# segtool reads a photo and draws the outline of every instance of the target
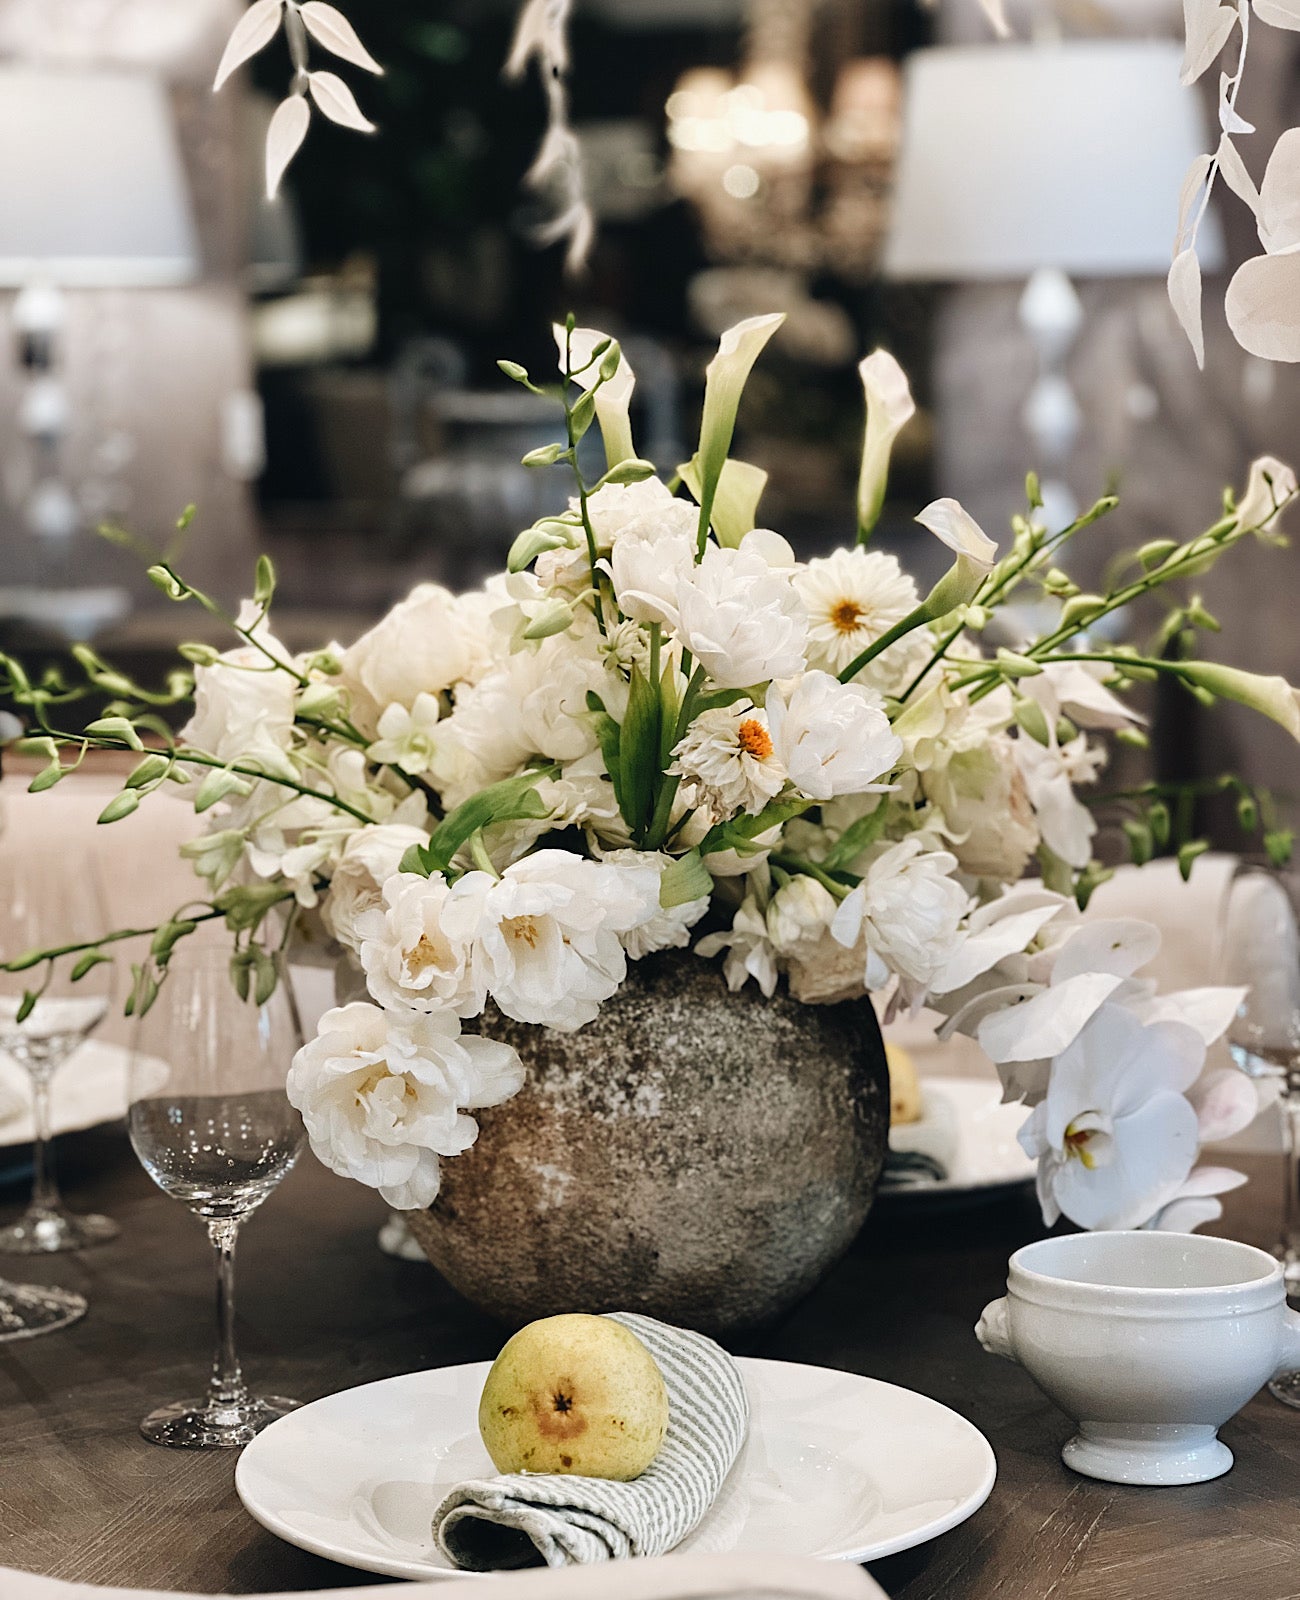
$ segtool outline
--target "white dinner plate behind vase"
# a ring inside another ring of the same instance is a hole
[[[934,1400],[876,1380],[816,1367],[739,1358],[752,1406],[749,1440],[716,1502],[697,1530],[677,1548],[683,1552],[799,1555],[857,1562],[881,1558],[932,1539],[973,1515],[992,1490],[996,1468],[992,1449],[974,1426]],[[490,1366],[487,1362],[414,1373],[346,1390],[303,1407],[267,1428],[243,1453],[236,1467],[236,1488],[245,1506],[264,1527],[303,1549],[367,1571],[411,1579],[475,1577],[452,1568],[433,1546],[430,1518],[444,1493],[460,1481],[493,1473],[477,1427],[478,1400]]]
[[[1282,1267],[1272,1256],[1251,1246],[1213,1236],[1139,1231],[1068,1235],[1039,1241],[1016,1252],[1010,1259],[1007,1296],[987,1306],[976,1331],[987,1352],[1021,1363],[1040,1388],[1078,1424],[1078,1431],[1063,1448],[1062,1459],[1076,1472],[1106,1481],[1149,1486],[1181,1485],[1214,1479],[1230,1470],[1234,1457],[1216,1433],[1274,1375],[1300,1365],[1300,1316],[1287,1307]]]

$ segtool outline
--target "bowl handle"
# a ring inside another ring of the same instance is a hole
[[[1279,1366],[1273,1377],[1277,1378],[1300,1368],[1300,1314],[1288,1307],[1284,1312],[1284,1319],[1281,1332]]]
[[[1004,1297],[990,1303],[985,1309],[975,1329],[976,1335],[986,1352],[1014,1362],[1019,1360],[1014,1349],[1009,1322],[1009,1302]],[[1300,1317],[1296,1317],[1296,1337],[1300,1337]]]

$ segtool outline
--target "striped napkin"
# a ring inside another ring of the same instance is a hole
[[[544,1563],[552,1567],[658,1555],[673,1548],[697,1526],[715,1499],[745,1440],[749,1415],[748,1399],[739,1369],[728,1354],[705,1336],[631,1313],[611,1315],[648,1347],[663,1375],[670,1406],[669,1426],[659,1454],[641,1478],[625,1483],[569,1475],[517,1474],[464,1482],[446,1496],[433,1516],[433,1532],[440,1550],[461,1569],[494,1571]]]

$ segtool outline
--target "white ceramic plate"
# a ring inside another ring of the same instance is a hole
[[[717,1502],[680,1551],[787,1554],[857,1562],[881,1558],[933,1538],[973,1515],[991,1492],[996,1470],[992,1449],[975,1426],[934,1400],[882,1382],[829,1369],[741,1358],[753,1413],[749,1440]],[[488,1362],[421,1372],[347,1390],[313,1403],[274,1423],[245,1449],[236,1467],[235,1486],[246,1508],[269,1531],[310,1552],[366,1571],[409,1579],[472,1577],[449,1566],[433,1547],[430,1516],[444,1493],[461,1480],[494,1473],[477,1431],[477,1408]]]
[[[891,1129],[891,1148],[933,1154],[947,1169],[946,1179],[904,1184],[882,1183],[881,1192],[893,1198],[918,1198],[941,1195],[953,1197],[997,1190],[1034,1182],[1036,1167],[1018,1143],[1017,1135],[1029,1113],[1023,1105],[1002,1105],[999,1083],[985,1079],[934,1076],[921,1079],[923,1120]]]
[[[127,1067],[129,1054],[124,1048],[90,1040],[79,1046],[55,1075],[52,1087],[52,1123],[55,1134],[82,1130],[125,1117],[128,1109]],[[30,1080],[22,1067],[0,1054],[0,1148],[30,1143],[34,1136],[31,1115]]]

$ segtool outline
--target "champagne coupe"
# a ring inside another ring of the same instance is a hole
[[[1300,1294],[1300,873],[1245,863],[1235,872],[1228,890],[1221,929],[1220,968],[1224,984],[1250,986],[1227,1035],[1234,1062],[1254,1079],[1277,1082],[1281,1095],[1284,1181],[1281,1237],[1274,1252],[1282,1263],[1288,1294]],[[1300,1372],[1291,1372],[1269,1384],[1271,1392],[1284,1403],[1300,1408]]]
[[[207,1397],[170,1404],[149,1414],[139,1426],[145,1438],[156,1444],[187,1449],[237,1448],[298,1404],[290,1399],[252,1396],[244,1383],[235,1346],[234,1263],[239,1226],[263,1203],[292,1167],[304,1142],[304,1127],[286,1095],[286,1075],[302,1036],[285,968],[267,1002],[240,999],[231,978],[228,949],[183,946],[174,953],[157,999],[137,1024],[131,1066],[129,1128],[132,1144],[144,1168],[163,1192],[181,1201],[206,1224],[216,1265],[217,1340]]]
[[[76,979],[79,956],[74,953],[56,961],[51,972],[43,965],[18,973],[0,973],[0,1051],[26,1070],[31,1085],[34,1133],[32,1194],[27,1210],[17,1222],[0,1230],[0,1253],[36,1254],[75,1250],[115,1238],[118,1226],[105,1216],[73,1214],[62,1202],[55,1174],[51,1119],[51,1088],[56,1073],[107,1015],[111,998],[113,967],[109,962],[93,964]],[[111,929],[94,859],[67,849],[20,849],[13,839],[0,854],[0,959],[12,960],[30,950],[74,947],[91,943]],[[28,989],[39,994],[33,1006],[23,1000]]]

